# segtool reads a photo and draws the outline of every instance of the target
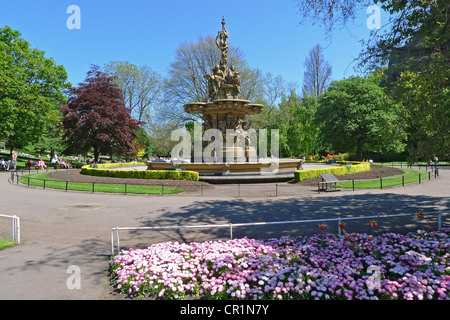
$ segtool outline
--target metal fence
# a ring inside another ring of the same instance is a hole
[[[285,221],[259,222],[251,223],[239,223],[198,225],[178,226],[141,227],[118,227],[112,228],[110,232],[111,244],[111,254],[115,255],[115,244],[116,242],[117,252],[120,253],[120,235],[119,231],[159,230],[194,229],[199,229],[228,228],[230,232],[230,239],[233,240],[233,228],[252,226],[263,226],[272,225],[293,224],[312,223],[337,222],[337,233],[341,236],[341,223],[348,220],[375,219],[381,219],[399,217],[406,217],[416,215],[418,213],[409,213],[407,214],[381,215],[372,216],[350,217],[345,218],[343,217],[337,218],[321,219],[307,220]],[[438,229],[442,229],[442,215],[445,214],[450,213],[450,211],[438,211],[434,212],[427,212],[429,213],[422,212],[424,216],[427,215],[438,215]],[[116,236],[116,241],[114,236],[114,235]]]
[[[12,219],[12,240],[20,244],[20,218],[14,215],[15,216],[4,215],[0,215],[0,218],[8,218]]]
[[[315,187],[307,188],[303,185],[296,183],[239,183],[217,184],[187,184],[180,181],[176,183],[165,184],[164,182],[156,184],[142,184],[140,186],[161,188],[152,195],[167,195],[172,194],[168,188],[177,188],[184,189],[189,188],[189,191],[182,194],[174,193],[178,196],[219,197],[265,197],[298,196],[304,194],[310,194]],[[430,166],[426,169],[432,169],[432,171],[418,174],[398,177],[389,177],[374,179],[363,179],[339,180],[338,187],[345,190],[352,191],[361,188],[361,184],[370,181],[377,181],[377,183],[372,183],[371,189],[377,188],[382,189],[393,186],[404,186],[410,183],[421,183],[425,180],[430,180],[439,176],[439,171]],[[57,183],[58,189],[63,191],[76,190],[75,188],[71,188],[71,184],[79,184],[77,182],[58,180],[58,183],[54,180],[25,177],[26,179],[24,184],[30,187],[33,181],[41,181],[39,187],[47,190],[49,180],[53,184]],[[91,181],[83,183],[90,186],[83,192],[104,192],[102,186],[106,185],[109,183]],[[117,186],[115,194],[131,194],[130,189],[131,184],[123,183],[111,183]],[[19,178],[31,170],[19,170],[11,173],[10,182],[19,184]],[[323,190],[322,186],[327,182],[318,182],[315,188],[319,193]]]
[[[400,177],[381,177],[377,179],[362,179],[340,180],[337,182],[328,182],[324,181],[318,182],[318,191],[324,190],[324,184],[326,187],[330,184],[336,184],[335,187],[344,187],[344,184],[348,184],[346,186],[347,189],[351,189],[354,191],[358,187],[358,183],[365,183],[369,181],[378,181],[377,186],[372,188],[377,188],[381,189],[392,186],[397,186],[401,185],[404,187],[406,184],[418,182],[420,184],[426,179],[431,180],[432,176],[436,179],[439,175],[438,169],[433,171],[428,171],[425,173],[421,173],[413,175],[404,175]]]

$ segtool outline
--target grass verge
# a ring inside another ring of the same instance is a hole
[[[405,161],[395,161],[393,162],[376,162],[372,163],[375,165],[386,166],[402,166],[407,167],[410,165]],[[429,166],[431,165],[427,163],[423,161],[424,162],[417,162],[412,165],[414,166]],[[450,165],[450,162],[448,161],[439,161],[438,166],[446,166]],[[433,165],[434,167],[434,162]]]
[[[43,172],[24,176],[19,178],[20,182],[27,185],[41,187],[64,190],[79,191],[93,192],[116,193],[146,194],[177,194],[185,192],[182,189],[170,187],[133,185],[97,183],[91,183],[69,182],[48,178],[47,175],[51,172]]]
[[[428,172],[410,169],[401,169],[405,172],[403,174],[390,177],[386,177],[382,178],[382,182],[380,179],[366,180],[355,180],[355,189],[362,189],[381,188],[381,182],[383,188],[388,187],[411,183],[419,181],[419,174],[421,180],[428,179]],[[347,181],[345,182],[341,182],[337,184],[337,187],[342,188],[353,188],[353,181]]]
[[[7,239],[0,239],[0,251],[8,248],[18,244],[17,242]]]

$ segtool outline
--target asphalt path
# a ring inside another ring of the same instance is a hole
[[[309,187],[300,188],[296,196],[274,197],[251,196],[240,198],[232,196],[159,196],[117,195],[32,188],[8,182],[9,173],[0,171],[0,214],[18,216],[21,220],[21,244],[0,252],[0,300],[114,300],[123,298],[110,292],[108,270],[111,249],[110,232],[113,227],[169,226],[304,220],[370,215],[410,213],[420,211],[450,211],[450,170],[441,170],[439,178],[403,186],[379,190],[363,190],[327,193],[318,193]],[[153,243],[167,241],[200,241],[226,239],[230,236],[227,229],[206,228],[189,230],[121,232],[121,248],[149,246]],[[234,237],[246,236],[264,239],[281,235],[319,232],[316,224],[243,228],[233,232]],[[380,232],[404,232],[436,228],[437,220],[432,218],[421,221],[410,217],[379,222]],[[11,220],[0,217],[0,237],[11,237]],[[349,231],[361,232],[370,231],[367,222],[349,222]],[[450,227],[449,214],[443,214],[443,226]],[[331,232],[337,231],[334,226],[330,225]]]

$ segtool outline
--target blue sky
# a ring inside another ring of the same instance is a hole
[[[168,0],[164,1],[146,0],[90,0],[0,0],[0,27],[7,25],[21,32],[23,37],[35,47],[46,52],[46,57],[52,57],[56,62],[66,68],[71,83],[75,85],[83,81],[91,63],[102,66],[110,61],[128,61],[137,65],[147,65],[165,76],[179,44],[184,41],[196,41],[200,35],[211,34],[215,36],[221,28],[221,20],[224,15],[230,35],[229,42],[243,51],[250,66],[275,75],[281,75],[286,81],[295,82],[301,87],[303,79],[303,64],[309,52],[314,45],[319,44],[325,49],[324,56],[332,64],[334,81],[355,74],[352,62],[361,50],[359,40],[368,38],[370,31],[365,24],[369,15],[362,9],[357,20],[348,29],[336,30],[331,41],[327,40],[323,29],[310,25],[299,25],[300,20],[294,0]],[[66,12],[69,5],[78,5],[81,11],[81,30],[67,29],[66,22],[71,14]]]

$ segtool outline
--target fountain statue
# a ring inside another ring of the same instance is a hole
[[[216,39],[216,45],[221,51],[221,59],[219,64],[213,67],[210,73],[204,76],[208,81],[209,102],[195,102],[189,103],[184,106],[184,110],[190,114],[202,114],[203,124],[205,131],[209,129],[217,129],[223,133],[223,141],[226,141],[230,134],[234,136],[234,142],[232,146],[227,146],[223,148],[222,155],[215,155],[223,158],[234,159],[240,154],[244,154],[246,158],[257,156],[255,148],[250,145],[250,140],[245,125],[245,117],[249,115],[261,113],[263,109],[263,105],[257,104],[252,104],[247,100],[239,99],[239,95],[241,91],[240,73],[237,71],[235,66],[228,67],[229,33],[225,25],[225,18],[222,21],[222,30],[218,32]],[[240,145],[238,137],[243,137],[246,145]]]
[[[234,65],[228,66],[229,36],[224,17],[222,23],[222,29],[217,33],[216,44],[221,52],[221,58],[219,63],[213,67],[209,74],[204,75],[208,83],[208,102],[192,102],[184,105],[185,112],[191,114],[202,115],[204,133],[213,129],[222,135],[223,144],[220,149],[212,148],[211,155],[206,155],[217,161],[205,161],[204,156],[199,163],[192,157],[192,163],[171,163],[175,168],[181,166],[188,170],[211,174],[227,175],[231,173],[253,173],[270,172],[275,174],[273,167],[273,161],[263,161],[258,157],[254,142],[249,135],[245,120],[246,116],[261,113],[264,105],[258,104],[252,104],[249,100],[239,99],[241,91],[241,83],[240,74]],[[277,158],[276,170],[297,170],[301,168],[303,160],[284,160],[279,162]],[[155,170],[168,169],[170,164],[153,162],[147,162],[148,170]],[[203,141],[202,150],[207,153],[207,147],[213,142]]]

